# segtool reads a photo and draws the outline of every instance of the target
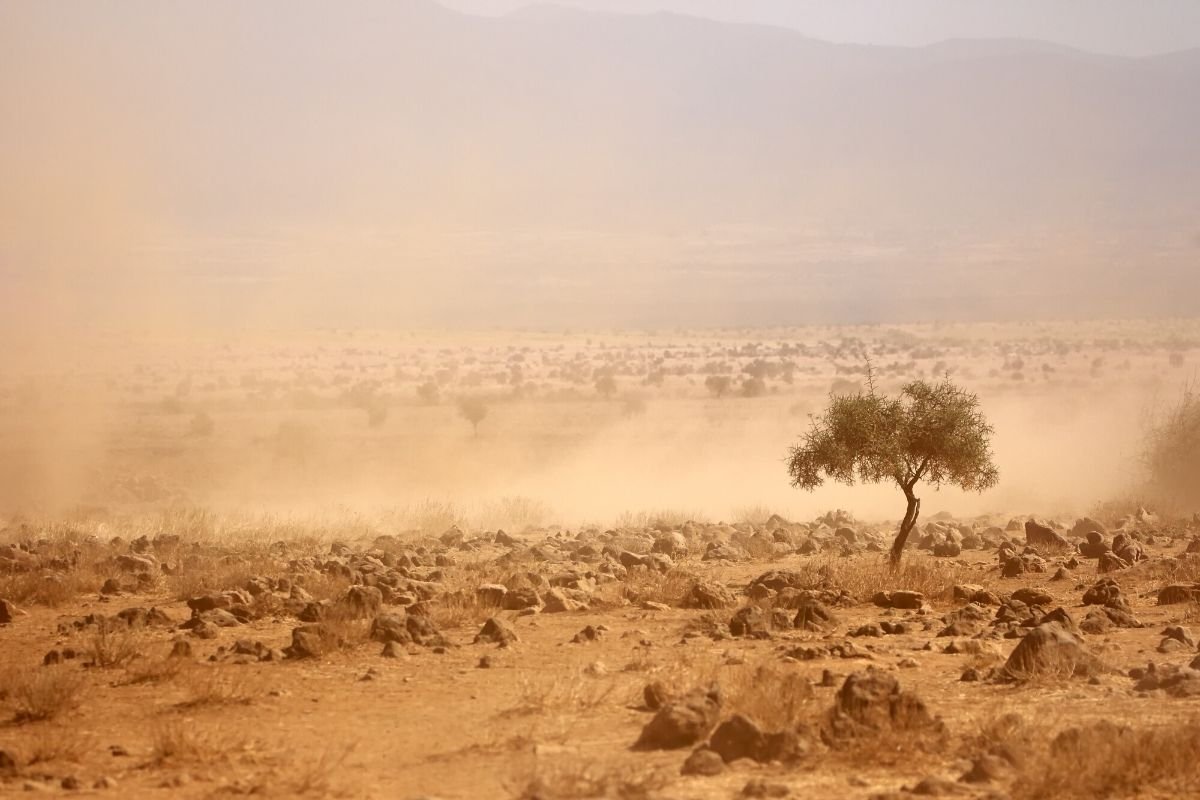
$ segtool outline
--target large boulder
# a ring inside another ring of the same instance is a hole
[[[1051,528],[1050,528],[1031,519],[1026,521],[1024,525],[1027,544],[1032,547],[1067,550],[1072,548],[1070,542]]]
[[[1029,631],[1013,651],[998,676],[1002,680],[1017,681],[1043,675],[1087,676],[1096,673],[1099,668],[1099,662],[1077,635],[1060,623],[1056,621],[1041,624]]]
[[[715,684],[707,689],[695,689],[664,704],[649,723],[643,729],[633,748],[640,750],[674,749],[691,746],[703,740],[716,724],[720,713],[721,701],[719,688]]]
[[[854,673],[847,677],[837,695],[833,706],[826,715],[823,736],[828,744],[835,745],[846,740],[895,732],[918,733],[941,733],[944,729],[943,724],[931,715],[923,702],[917,695],[902,690],[898,681],[893,675],[871,668]]]

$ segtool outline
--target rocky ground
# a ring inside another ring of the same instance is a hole
[[[841,511],[804,524],[773,517],[760,524],[660,524],[645,529],[417,532],[328,540],[249,535],[219,540],[165,530],[128,538],[82,525],[0,532],[0,794],[33,791],[129,796],[299,795],[394,798],[773,797],[1176,797],[1200,791],[1199,657],[1194,632],[1200,595],[1200,524],[1139,513],[1111,520],[936,519],[922,525],[900,570],[883,563],[891,529],[859,524]]]

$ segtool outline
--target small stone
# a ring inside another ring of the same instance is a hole
[[[682,766],[680,771],[682,775],[691,776],[702,776],[709,777],[717,775],[725,770],[725,762],[719,754],[712,750],[702,746],[691,753]]]

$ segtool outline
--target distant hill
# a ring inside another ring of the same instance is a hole
[[[1200,313],[1197,301],[1200,215],[1200,50],[1142,59],[1099,56],[1039,42],[958,40],[918,49],[829,44],[776,28],[720,23],[674,15],[620,16],[542,6],[504,18],[469,17],[421,0],[352,2],[211,0],[197,4],[114,3],[6,5],[0,12],[0,102],[13,112],[0,132],[0,166],[16,186],[42,187],[0,201],[11,222],[0,238],[8,274],[44,259],[83,259],[99,250],[114,264],[154,260],[155,268],[194,285],[196,302],[219,297],[234,283],[246,311],[269,291],[307,319],[411,318],[423,322],[661,324],[796,322],[821,315],[865,320],[997,314]],[[69,240],[78,220],[88,223],[76,246],[46,247],[38,230],[57,230]],[[363,299],[364,284],[395,290]]]

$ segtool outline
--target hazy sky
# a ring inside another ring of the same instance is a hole
[[[876,44],[921,45],[952,38],[1036,38],[1097,52],[1137,56],[1200,47],[1200,0],[557,0],[557,4],[604,11],[646,13],[664,10],[727,21],[762,23],[791,27],[813,37],[827,40]],[[472,13],[502,14],[533,4],[528,0],[441,0],[443,5]]]

